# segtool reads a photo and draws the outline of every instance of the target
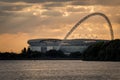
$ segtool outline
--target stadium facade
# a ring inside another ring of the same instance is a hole
[[[67,40],[66,40],[63,42],[61,48],[60,46],[60,50],[64,52],[65,53],[78,52],[82,52],[90,45],[96,43],[94,42],[106,41],[108,40],[102,40],[88,39],[69,39]],[[45,52],[51,50],[57,50],[59,46],[59,43],[60,45],[62,40],[60,39],[31,39],[33,40],[28,40],[29,47],[32,51]]]

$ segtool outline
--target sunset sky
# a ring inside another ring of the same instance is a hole
[[[108,16],[112,24],[115,38],[120,38],[120,0],[0,0],[0,51],[3,52],[7,51],[20,52],[23,47],[27,47],[28,46],[27,42],[29,39],[48,38],[58,38],[63,39],[65,35],[73,26],[76,23],[82,18],[90,13],[99,12],[103,13]],[[90,18],[83,23],[73,32],[69,38],[81,38],[100,39],[111,39],[110,37],[110,33],[109,28],[106,22],[103,17],[97,16],[95,16]]]

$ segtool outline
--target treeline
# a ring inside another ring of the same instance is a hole
[[[52,60],[50,59],[54,60],[58,60],[56,59],[63,60],[61,59],[66,60],[64,59],[73,60],[71,59],[77,60],[75,59],[79,60],[77,59],[81,60],[94,61],[120,61],[120,40],[118,39],[114,40],[105,42],[98,42],[91,45],[82,53],[78,52],[70,53],[69,55],[59,50],[58,51],[54,50],[47,51],[46,53],[39,52],[35,51],[31,51],[30,48],[26,49],[27,48],[22,49],[21,53],[19,54],[18,54],[11,52],[3,52],[5,53],[0,52],[0,60]]]
[[[68,55],[59,50],[58,51],[54,50],[50,50],[45,53],[35,51],[31,51],[30,48],[26,49],[25,47],[20,54],[18,54],[11,52],[7,52],[1,53],[0,51],[0,60],[55,60],[59,59],[57,60],[71,59],[81,59],[80,56],[81,58],[81,54],[82,53],[78,52],[71,53]]]
[[[88,60],[92,61],[90,60],[97,61],[120,61],[120,40],[119,39],[115,39],[117,40],[114,40],[106,42],[99,42],[92,45],[87,48],[84,52],[83,56],[83,60]]]

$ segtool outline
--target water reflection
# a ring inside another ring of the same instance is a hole
[[[25,60],[19,61],[20,60],[14,61],[14,60],[12,61],[0,61],[1,66],[0,67],[0,80],[120,80],[120,62],[91,62],[76,60],[59,60],[55,61],[51,60],[50,61],[46,60],[40,60],[42,61],[36,60]]]

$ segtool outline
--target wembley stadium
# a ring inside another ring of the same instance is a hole
[[[106,41],[108,40],[103,40],[89,39],[69,39],[65,40],[62,44],[61,43],[62,39],[30,39],[32,40],[28,40],[29,47],[32,51],[45,52],[50,50],[54,50],[52,49],[57,50],[59,46],[60,45],[61,44],[61,48],[60,46],[60,50],[64,52],[65,53],[78,52],[82,52],[90,45],[96,43],[94,42]]]

